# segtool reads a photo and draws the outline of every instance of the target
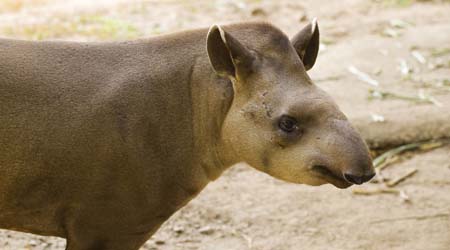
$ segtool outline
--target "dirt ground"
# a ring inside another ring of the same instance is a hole
[[[111,1],[63,0],[0,0],[0,36],[28,39],[65,39],[86,41],[131,39],[197,27],[206,27],[212,24],[252,20],[264,20],[272,22],[291,36],[313,17],[318,17],[322,35],[321,51],[315,67],[311,72],[312,78],[335,98],[343,110],[359,129],[372,147],[397,146],[411,141],[450,136],[450,1],[376,0],[341,0],[337,1],[315,0],[291,1],[287,0],[197,1],[178,0],[144,1]],[[175,250],[188,249],[211,250],[252,250],[388,249],[450,250],[450,145],[432,150],[405,154],[399,161],[382,171],[382,176],[392,180],[414,169],[418,170],[415,175],[394,187],[392,193],[369,195],[356,195],[355,191],[385,188],[379,183],[371,183],[341,191],[329,185],[317,187],[284,183],[243,165],[233,167],[169,220],[145,245],[142,249]],[[64,241],[58,238],[37,236],[10,231],[0,231],[0,250],[64,249]],[[361,79],[356,72],[361,72],[369,77]]]

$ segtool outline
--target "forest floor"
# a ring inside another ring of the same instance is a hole
[[[253,20],[265,20],[273,23],[292,36],[314,17],[318,18],[322,36],[322,45],[318,60],[310,74],[313,80],[333,96],[343,110],[369,141],[385,136],[388,140],[407,132],[403,137],[405,144],[408,138],[430,139],[435,134],[445,134],[450,124],[450,1],[377,0],[305,0],[301,1],[239,0],[188,1],[184,0],[148,1],[108,1],[64,0],[1,0],[0,5],[0,36],[35,40],[56,39],[87,41],[122,40],[161,34],[197,27],[207,27],[212,24]],[[243,165],[233,167],[169,220],[161,228],[145,245],[142,249],[175,250],[230,250],[367,249],[450,250],[450,146],[443,146],[436,149],[404,154],[382,172],[382,177],[392,180],[412,170],[417,169],[416,174],[390,189],[390,193],[359,195],[359,191],[388,190],[380,181],[340,191],[330,185],[313,187],[282,182]],[[55,237],[44,237],[4,230],[0,232],[0,249],[9,250],[35,249],[62,250],[65,244],[63,240]],[[355,72],[363,72],[367,77],[361,80]],[[410,126],[416,129],[408,133]]]

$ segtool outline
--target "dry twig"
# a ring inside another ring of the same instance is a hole
[[[393,187],[402,182],[408,178],[412,177],[412,176],[418,172],[418,170],[417,169],[413,169],[411,170],[405,174],[391,181],[386,184],[389,187]]]
[[[430,141],[420,142],[408,144],[403,145],[392,149],[384,153],[377,157],[373,160],[373,164],[375,168],[382,168],[380,169],[387,168],[385,164],[389,164],[389,161],[392,161],[391,158],[395,157],[407,151],[416,150],[416,149],[425,150],[429,150],[437,148],[442,146],[446,143],[445,142],[444,140],[437,141],[433,140]]]
[[[356,67],[352,65],[348,67],[348,71],[354,75],[362,81],[363,81],[373,86],[379,86],[379,82],[376,80],[372,78],[372,77],[356,68]]]
[[[399,190],[390,188],[378,188],[376,189],[353,189],[352,192],[353,194],[358,195],[368,195],[385,194],[399,194],[400,192]]]
[[[439,213],[437,214],[427,215],[417,216],[413,216],[397,218],[391,218],[373,221],[370,223],[375,224],[376,224],[380,223],[398,221],[409,220],[423,220],[427,219],[436,218],[449,217],[450,215],[449,213]]]
[[[393,156],[388,158],[378,166],[378,170],[380,171],[385,169],[389,166],[390,166],[394,163],[398,161],[401,158],[397,155],[395,155]]]

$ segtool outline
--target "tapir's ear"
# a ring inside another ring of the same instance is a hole
[[[217,74],[234,78],[241,77],[251,72],[255,58],[254,54],[236,39],[217,25],[213,25],[210,29],[207,36],[207,50],[210,62]]]
[[[318,54],[320,42],[320,37],[318,25],[316,19],[315,19],[310,23],[292,38],[291,42],[296,50],[304,65],[306,70],[311,69],[314,65]]]

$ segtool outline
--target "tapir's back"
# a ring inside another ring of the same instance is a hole
[[[190,90],[184,79],[188,82],[189,67],[180,68],[181,58],[173,62],[170,54],[164,55],[164,49],[145,40],[133,42],[106,43],[31,42],[11,40],[0,40],[0,223],[0,227],[45,234],[64,236],[63,215],[69,211],[71,204],[92,199],[93,203],[107,195],[114,197],[123,192],[140,193],[139,189],[160,186],[163,179],[158,168],[165,168],[170,177],[170,166],[187,160],[182,142],[188,143],[190,139]],[[146,198],[126,195],[124,202],[145,202]],[[184,127],[172,128],[178,123]],[[161,204],[145,205],[150,208]],[[8,222],[15,216],[13,225]]]
[[[89,127],[93,128],[98,125],[92,123],[101,123],[105,111],[110,110],[115,94],[123,90],[127,77],[137,79],[141,76],[125,72],[121,68],[138,71],[135,66],[126,62],[127,51],[117,46],[113,51],[112,45],[83,44],[59,42],[32,42],[9,40],[0,40],[0,107],[0,144],[3,149],[0,153],[0,168],[12,164],[4,161],[24,161],[28,158],[32,159],[33,164],[38,164],[39,158],[35,156],[46,150],[67,150],[71,143],[82,140],[81,134],[87,135],[88,131],[83,131],[80,135],[76,132]],[[20,162],[14,163],[22,166]]]
[[[1,39],[0,44],[0,143],[2,149],[0,161],[9,158],[18,159],[24,156],[14,155],[32,148],[52,143],[58,144],[57,148],[70,145],[72,141],[82,141],[84,137],[94,136],[98,139],[103,134],[108,134],[109,139],[116,132],[118,139],[125,141],[134,133],[130,129],[144,124],[134,124],[137,120],[160,124],[173,115],[181,118],[189,112],[189,104],[190,88],[185,84],[188,80],[189,68],[178,66],[192,59],[173,58],[170,54],[165,54],[164,48],[146,40],[130,42],[108,43],[31,42]],[[172,129],[168,134],[176,132]]]

